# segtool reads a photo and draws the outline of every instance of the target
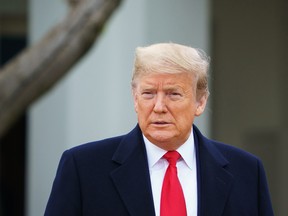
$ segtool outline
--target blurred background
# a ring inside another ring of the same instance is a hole
[[[65,149],[90,141],[127,133],[136,123],[136,116],[134,112],[130,88],[130,82],[135,48],[153,43],[170,41],[201,48],[211,56],[210,87],[211,95],[206,113],[195,121],[206,136],[244,149],[260,157],[264,164],[269,184],[275,215],[286,216],[288,212],[287,202],[288,198],[288,114],[288,89],[287,85],[288,77],[287,57],[288,43],[288,0],[255,0],[251,1],[205,0],[125,0],[106,24],[102,34],[87,55],[51,90],[32,105],[26,111],[0,141],[0,175],[1,179],[0,216],[38,216],[43,214],[61,154]],[[69,8],[66,0],[0,0],[0,61],[1,67],[23,49],[36,42],[67,15]]]

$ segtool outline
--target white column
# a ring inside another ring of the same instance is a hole
[[[28,166],[27,191],[27,215],[32,216],[43,215],[57,167],[61,154],[65,149],[90,141],[127,133],[136,123],[136,116],[134,112],[130,86],[135,47],[158,42],[171,41],[199,47],[209,51],[209,20],[208,0],[200,1],[180,0],[176,1],[168,0],[125,0],[107,24],[100,38],[90,51],[70,72],[68,76],[64,79],[51,91],[32,106],[29,112]],[[53,0],[48,1],[42,0],[30,0],[30,38],[32,42],[37,40],[53,25],[60,20],[66,13],[65,1]],[[209,117],[205,117],[199,123],[202,130],[209,132]]]
[[[67,97],[68,93],[67,88],[68,84],[66,80],[60,83],[50,92],[44,96],[29,109],[28,118],[28,129],[27,170],[26,211],[26,215],[32,216],[43,215],[45,205],[46,205],[48,193],[51,187],[52,180],[55,175],[55,168],[59,159],[59,152],[64,151],[67,138],[67,130],[66,126],[67,118],[66,112],[67,108]],[[29,38],[30,44],[37,41],[54,25],[60,21],[65,16],[67,8],[66,7],[65,1],[53,0],[30,0],[29,5]]]

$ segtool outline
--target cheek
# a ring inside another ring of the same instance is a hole
[[[137,114],[138,112],[138,105],[134,100],[134,109]]]
[[[138,115],[145,116],[147,117],[151,111],[151,107],[147,101],[147,103],[143,102],[145,103],[141,102],[143,103],[137,103],[137,111]]]
[[[138,112],[138,108],[139,110],[138,105],[139,107],[138,103],[138,99],[136,94],[134,93],[133,92],[134,105],[134,109],[137,114]]]
[[[139,117],[141,118],[142,116],[142,118],[147,115],[147,114],[149,107],[149,103],[138,99],[137,101],[137,99],[135,100],[134,101],[134,108],[138,116]]]
[[[175,114],[176,119],[178,115],[178,119],[183,123],[188,124],[192,124],[194,120],[195,116],[196,108],[195,106],[188,105],[186,106],[182,106],[181,108],[177,109],[177,113],[175,113]]]

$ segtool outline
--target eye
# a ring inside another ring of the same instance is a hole
[[[143,91],[141,94],[144,99],[152,99],[153,98],[155,94],[151,91]]]
[[[173,100],[177,100],[182,98],[182,94],[178,92],[169,92],[168,94],[169,98],[171,98]]]

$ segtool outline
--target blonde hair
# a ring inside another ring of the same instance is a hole
[[[208,77],[209,59],[206,55],[204,51],[194,48],[178,44],[172,43],[158,43],[160,44],[155,44],[145,47],[140,47],[136,48],[134,66],[132,80],[132,88],[136,87],[138,78],[146,74],[153,73],[169,73],[173,74],[186,72],[191,74],[195,77],[197,84],[197,98],[204,96],[204,95],[208,97],[209,93],[208,84]]]

